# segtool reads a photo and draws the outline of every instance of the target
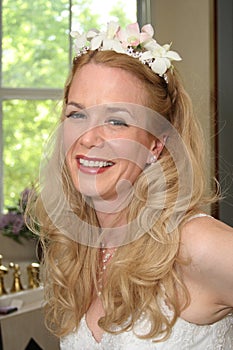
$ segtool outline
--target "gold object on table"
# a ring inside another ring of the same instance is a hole
[[[13,282],[11,290],[11,293],[19,292],[20,291],[24,290],[24,289],[21,283],[20,276],[21,275],[20,268],[18,264],[14,264],[12,261],[9,265],[10,268],[14,269],[13,278]]]
[[[27,267],[28,277],[28,287],[29,289],[38,288],[40,285],[40,277],[39,279],[40,269],[39,271],[40,265],[37,263],[32,263]]]
[[[4,277],[8,272],[8,268],[6,266],[2,265],[2,259],[3,257],[0,253],[0,296],[6,294],[7,294],[7,292],[4,285]]]

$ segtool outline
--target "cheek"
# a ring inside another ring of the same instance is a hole
[[[142,170],[144,169],[148,156],[149,152],[148,148],[143,144],[135,140],[129,139],[116,139],[118,140],[114,140],[110,141],[112,149],[114,149],[114,152],[116,156],[115,158],[119,158],[124,161],[128,163],[129,162],[136,166]]]
[[[69,122],[68,124],[66,120],[63,124],[63,141],[65,157],[67,158],[69,155],[71,151],[72,147],[75,142],[77,138],[76,133],[74,129],[70,127]]]
[[[66,163],[68,171],[70,174],[73,179],[74,174],[76,178],[77,172],[77,164],[74,154],[75,156],[75,150],[77,149],[78,145],[77,140],[76,142],[68,144],[68,142],[65,146],[64,155],[64,162]]]
[[[64,147],[65,153],[69,152],[69,151],[81,136],[87,132],[88,128],[87,122],[76,122],[70,118],[68,118],[63,122],[62,129],[62,134]]]

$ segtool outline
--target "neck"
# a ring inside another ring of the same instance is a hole
[[[109,213],[102,212],[100,211],[96,211],[96,214],[101,228],[116,228],[124,225],[127,223],[126,214],[125,212]]]
[[[126,211],[117,213],[104,213],[96,210],[96,214],[102,231],[101,236],[102,234],[102,240],[103,246],[108,248],[112,247],[116,247],[120,246],[124,242],[127,225]]]

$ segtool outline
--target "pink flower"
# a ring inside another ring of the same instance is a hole
[[[154,30],[152,26],[150,25],[152,24],[147,24],[142,27],[142,32],[140,34],[140,43],[145,43],[153,38],[154,32]]]
[[[120,29],[117,34],[118,39],[119,39],[122,44],[122,46],[125,50],[129,46],[135,47],[135,48],[139,45],[149,40],[153,37],[154,31],[151,25],[149,24],[146,25],[142,27],[142,31],[140,34],[140,29],[138,23],[132,23],[127,26],[125,30],[124,29]]]

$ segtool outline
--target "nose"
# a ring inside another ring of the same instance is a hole
[[[104,137],[102,129],[99,125],[99,127],[95,127],[83,133],[79,139],[79,143],[86,148],[91,149],[89,148],[97,147],[101,147],[102,144],[103,146],[104,138]]]

